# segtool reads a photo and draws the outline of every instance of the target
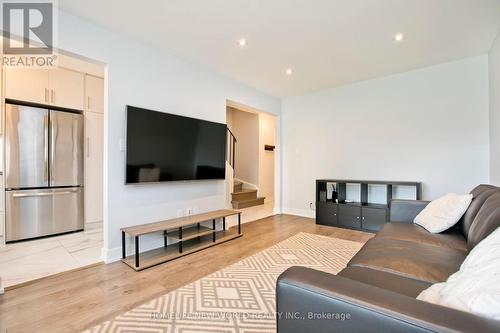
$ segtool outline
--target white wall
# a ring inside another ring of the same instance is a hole
[[[276,130],[276,117],[265,113],[259,113],[259,148],[258,146],[259,154],[259,181],[258,185],[259,189],[259,196],[264,196],[266,202],[274,201],[275,171],[275,152],[271,151],[266,151],[264,148],[265,145],[276,145],[276,140],[275,136]]]
[[[490,180],[492,184],[500,185],[500,32],[495,41],[489,54],[490,103]]]
[[[197,208],[200,212],[225,207],[225,188],[223,181],[180,182],[134,186],[124,186],[125,152],[119,149],[121,140],[125,141],[125,108],[127,104],[224,123],[226,116],[226,99],[230,99],[259,109],[278,114],[280,110],[280,100],[274,98],[184,61],[108,31],[61,11],[59,18],[59,48],[107,63],[107,83],[108,97],[106,102],[105,129],[106,146],[105,151],[105,209],[104,236],[105,256],[108,261],[116,259],[120,256],[120,227],[150,222],[176,216],[178,209]],[[141,248],[156,246],[161,244],[161,238],[143,241]]]
[[[488,94],[488,56],[482,56],[436,66],[301,96],[284,99],[282,107],[283,211],[306,215],[313,215],[308,204],[314,200],[314,180],[320,178],[332,178],[423,181],[423,199],[432,199],[451,191],[466,192],[479,183],[487,183],[489,179]]]
[[[237,140],[236,148],[235,167],[235,177],[258,187],[259,177],[259,125],[259,118],[258,114],[241,111],[232,108],[232,130]]]

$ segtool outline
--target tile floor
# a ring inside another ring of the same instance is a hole
[[[50,275],[96,263],[101,262],[101,249],[103,245],[103,238],[102,223],[93,223],[91,227],[86,231],[47,238],[10,244],[0,247],[0,276],[2,280],[2,287],[4,288]]]

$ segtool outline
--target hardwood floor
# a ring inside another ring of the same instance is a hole
[[[243,237],[140,272],[135,271],[121,262],[95,266],[46,278],[29,285],[11,290],[0,296],[0,332],[71,332],[80,331],[143,303],[153,298],[189,283],[262,250],[299,232],[305,232],[318,234],[361,242],[365,242],[374,235],[357,231],[316,225],[313,219],[287,215],[278,215],[242,225]]]

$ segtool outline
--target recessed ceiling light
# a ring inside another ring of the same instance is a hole
[[[241,39],[238,41],[238,45],[241,47],[245,47],[247,44],[247,43],[246,39]]]
[[[293,72],[291,68],[287,68],[289,69],[286,69],[286,74],[290,76],[290,74],[291,76]]]
[[[393,37],[396,42],[400,42],[404,40],[405,37],[404,34],[400,33],[398,34],[397,34]]]

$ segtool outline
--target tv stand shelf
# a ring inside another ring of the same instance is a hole
[[[122,261],[137,271],[154,266],[209,247],[237,238],[242,236],[241,229],[241,211],[229,209],[224,209],[206,213],[152,223],[130,227],[122,228]],[[163,232],[164,242],[163,247],[140,253],[139,252],[139,237],[150,233]],[[126,256],[126,246],[125,235],[128,234],[134,238],[135,252],[133,255]],[[236,231],[226,230],[226,217],[238,215],[238,224]],[[216,230],[216,222],[222,218],[222,230]],[[211,228],[200,224],[211,221]],[[177,242],[168,245],[169,238]]]

